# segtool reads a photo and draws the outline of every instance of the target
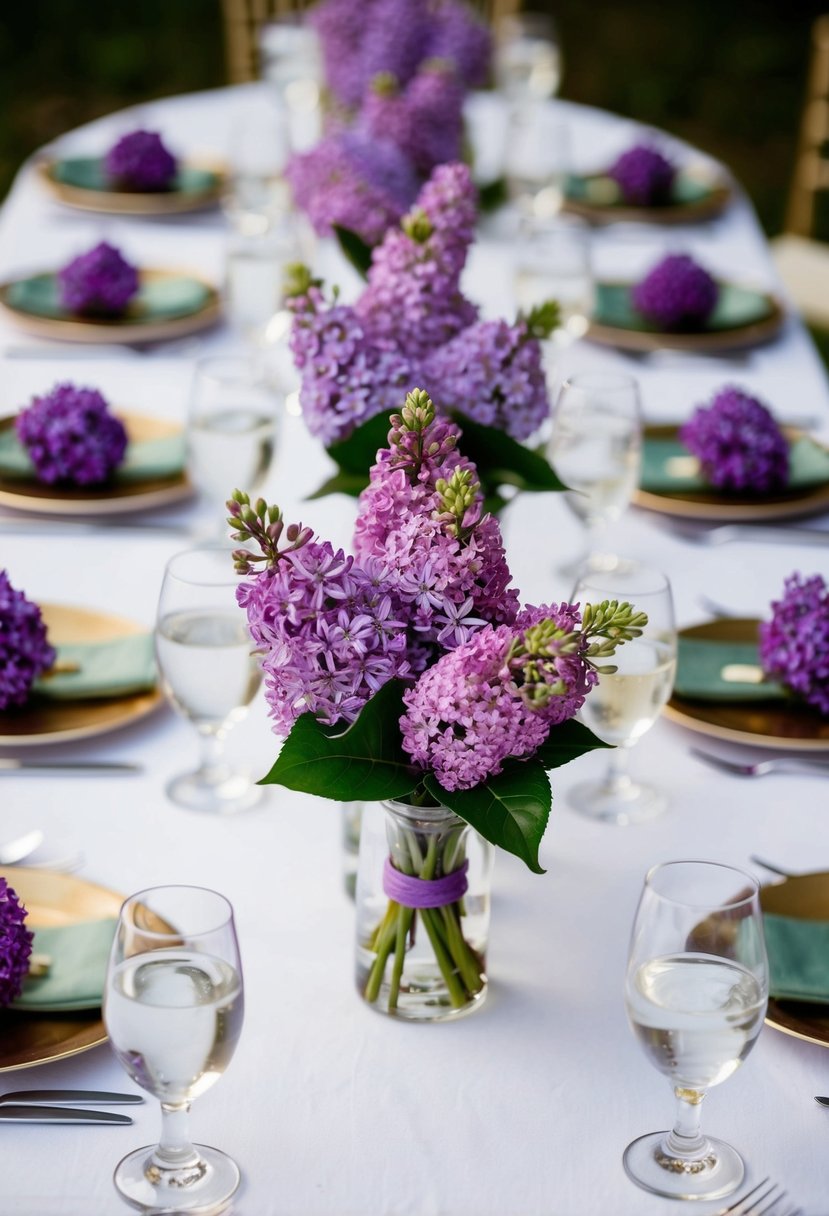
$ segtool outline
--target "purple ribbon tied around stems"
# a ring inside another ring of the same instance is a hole
[[[442,907],[456,902],[461,899],[468,889],[467,872],[469,863],[466,859],[457,869],[439,879],[425,879],[404,874],[393,866],[391,859],[386,857],[383,873],[383,889],[388,898],[407,908],[425,909]]]

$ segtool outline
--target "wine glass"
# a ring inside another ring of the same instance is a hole
[[[629,1177],[642,1188],[660,1195],[684,1199],[719,1199],[731,1193],[742,1181],[745,1167],[738,1153],[726,1143],[702,1135],[700,1128],[701,1105],[708,1089],[732,1075],[750,1051],[763,1025],[768,993],[768,971],[757,880],[730,866],[704,861],[673,861],[654,866],[646,877],[633,928],[625,984],[626,1009],[632,1029],[651,1063],[668,1078],[678,1103],[673,1129],[643,1136],[630,1144],[624,1153],[624,1167]]]
[[[514,111],[509,118],[504,166],[509,197],[516,206],[520,214],[538,219],[550,219],[560,213],[565,193],[567,176],[571,163],[569,128],[551,108],[540,106],[528,112]]]
[[[636,610],[646,612],[648,619],[641,636],[619,646],[609,663],[616,671],[601,673],[580,711],[581,720],[602,740],[613,745],[604,777],[579,783],[570,790],[568,801],[579,812],[607,822],[627,824],[656,816],[664,810],[668,800],[662,791],[633,781],[628,772],[628,752],[653,725],[672,692],[676,666],[677,641],[671,590],[667,577],[661,572],[635,562],[618,559],[612,568],[587,566],[580,575],[572,597],[575,602],[598,604],[605,600],[630,601]]]
[[[261,683],[262,674],[254,654],[243,614],[235,601],[238,578],[234,575],[230,548],[213,546],[180,552],[168,562],[161,587],[155,635],[156,654],[163,690],[175,709],[194,724],[201,742],[201,763],[195,771],[175,776],[166,787],[167,795],[181,807],[208,812],[229,812],[251,808],[264,793],[245,773],[234,772],[223,759],[223,744],[228,731],[246,716],[247,709]]]
[[[241,1032],[244,1011],[242,973],[232,907],[224,897],[211,890],[187,886],[166,886],[142,891],[128,898],[122,906],[109,961],[103,1003],[103,1015],[110,1042],[121,1065],[138,1085],[161,1100],[162,1118],[161,1143],[136,1149],[120,1161],[113,1176],[116,1188],[128,1203],[146,1213],[214,1212],[235,1193],[241,1176],[235,1161],[219,1150],[190,1142],[188,1119],[191,1102],[216,1082],[229,1064]]]
[[[548,14],[526,12],[507,15],[498,23],[495,47],[495,74],[497,85],[511,104],[517,107],[535,104],[553,97],[558,92],[561,76],[561,55],[558,37],[554,21]]]
[[[235,230],[246,236],[262,235],[290,209],[290,189],[283,173],[290,154],[291,139],[288,112],[276,99],[263,99],[247,106],[242,115],[231,122],[228,149],[229,172],[222,202],[223,210]]]
[[[555,471],[569,489],[564,495],[565,502],[584,526],[585,557],[594,554],[600,531],[619,519],[631,501],[639,479],[642,442],[641,404],[637,380],[623,373],[579,373],[564,380],[554,406],[548,456]]]
[[[528,314],[534,307],[552,299],[558,303],[560,312],[559,324],[550,337],[556,347],[567,347],[586,333],[593,310],[594,290],[592,277],[589,226],[576,217],[563,216],[551,221],[526,218],[520,228],[515,249],[515,286],[516,302],[523,313]]]

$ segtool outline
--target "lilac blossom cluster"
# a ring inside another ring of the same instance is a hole
[[[419,767],[432,772],[445,790],[470,789],[502,771],[504,760],[530,758],[546,740],[551,727],[575,716],[598,677],[586,658],[588,638],[579,631],[580,614],[571,604],[525,608],[512,624],[486,628],[435,662],[404,695],[406,711],[400,721],[403,747]]]
[[[782,598],[771,603],[772,615],[770,621],[761,623],[759,630],[759,649],[761,664],[767,676],[784,684],[790,691],[823,714],[829,716],[829,588],[820,574],[806,578],[796,571],[785,580]]]
[[[331,132],[309,152],[293,156],[286,170],[296,204],[306,213],[315,231],[321,235],[330,236],[335,225],[351,230],[372,246],[377,244],[389,228],[397,222],[417,194],[418,178],[405,155],[382,131],[376,139],[360,131],[340,130]]]
[[[625,202],[640,206],[648,206],[666,203],[669,199],[676,171],[674,165],[655,147],[641,143],[620,154],[607,173],[616,183]]]
[[[27,910],[21,903],[18,895],[5,878],[0,877],[0,1007],[7,1007],[20,995],[25,977],[28,971],[34,935],[25,925]]]
[[[761,493],[785,487],[789,473],[789,448],[786,438],[768,408],[759,401],[736,387],[727,387],[717,392],[708,406],[700,406],[679,432],[679,439],[699,461],[704,478],[719,489]]]
[[[718,299],[718,286],[709,273],[689,256],[680,254],[666,256],[633,289],[631,296],[634,307],[658,328],[666,331],[699,327],[712,314]]]
[[[166,147],[158,133],[140,129],[123,135],[107,153],[104,159],[104,166],[107,177],[121,187],[142,192],[155,192],[169,189],[175,178],[178,168],[176,159]]]
[[[77,256],[58,272],[59,299],[64,308],[75,313],[115,315],[122,313],[140,288],[137,270],[122,255],[119,250],[105,242],[101,242],[86,253]]]
[[[435,166],[457,160],[461,156],[463,135],[463,86],[449,63],[442,60],[434,60],[427,63],[411,81],[407,88],[401,89],[393,75],[384,73],[376,78],[362,108],[359,124],[372,138],[390,138],[421,175],[427,176]]]
[[[27,451],[39,480],[49,484],[60,482],[78,485],[95,485],[106,481],[122,461],[127,447],[127,434],[123,423],[111,413],[104,397],[95,389],[77,387],[70,382],[58,384],[47,394],[36,398],[17,416],[15,424],[18,438]]]
[[[5,570],[0,570],[0,710],[24,704],[37,677],[54,663],[56,655],[49,643],[39,607],[18,590],[13,587]]]

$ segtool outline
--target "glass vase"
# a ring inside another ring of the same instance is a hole
[[[359,801],[341,803],[341,811],[343,871],[343,879],[345,890],[351,900],[355,898],[362,820],[365,804]]]
[[[361,996],[372,1007],[391,1016],[414,1021],[440,1021],[458,1018],[481,1006],[486,995],[486,951],[488,935],[492,854],[491,846],[462,820],[444,806],[417,806],[396,802],[367,805],[363,815],[356,894],[357,915],[356,982]]]

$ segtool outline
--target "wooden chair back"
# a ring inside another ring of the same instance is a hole
[[[805,236],[812,236],[815,223],[816,196],[822,191],[829,190],[829,14],[818,17],[812,26],[811,47],[806,99],[801,120],[797,158],[789,193],[785,223],[785,232]]]

